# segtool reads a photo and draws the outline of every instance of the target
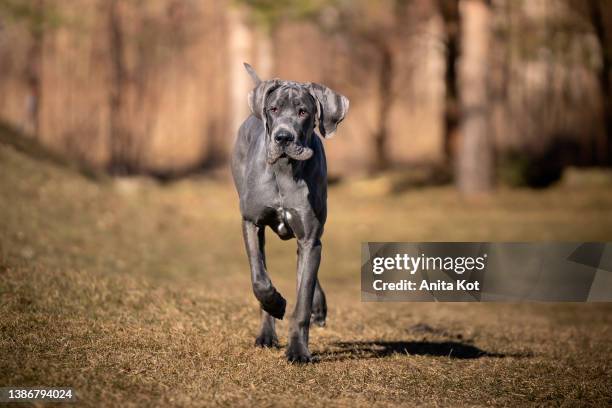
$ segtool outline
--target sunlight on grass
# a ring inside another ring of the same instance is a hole
[[[546,191],[505,190],[477,201],[465,201],[449,187],[414,189],[395,195],[363,194],[367,181],[344,183],[329,190],[329,219],[323,241],[324,252],[320,275],[330,306],[328,328],[312,330],[312,348],[321,363],[301,368],[286,364],[282,350],[256,350],[252,346],[258,325],[257,305],[250,291],[248,266],[243,247],[235,192],[226,180],[193,179],[162,186],[146,179],[94,182],[58,166],[29,159],[9,147],[0,144],[0,224],[0,384],[5,385],[73,386],[83,406],[162,404],[175,406],[221,404],[344,405],[446,404],[584,404],[602,405],[610,401],[611,309],[608,305],[552,304],[361,304],[359,289],[360,241],[496,240],[609,240],[612,234],[612,188],[561,186]],[[268,262],[273,280],[293,305],[295,282],[295,241],[283,243],[268,233]],[[279,323],[280,344],[286,344],[287,322]]]

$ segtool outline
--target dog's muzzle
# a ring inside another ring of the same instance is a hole
[[[292,159],[301,161],[310,159],[313,154],[313,150],[310,148],[302,145],[297,142],[295,136],[289,132],[281,131],[274,134],[273,141],[269,144],[267,154],[267,160],[269,164],[274,164],[279,159],[284,156],[286,156]]]

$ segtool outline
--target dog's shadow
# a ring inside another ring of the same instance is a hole
[[[320,361],[338,361],[354,359],[370,359],[381,358],[397,354],[427,356],[442,357],[446,357],[454,359],[476,359],[486,357],[496,358],[515,357],[525,357],[528,355],[509,354],[488,352],[470,344],[461,342],[451,341],[433,342],[435,341],[353,341],[351,342],[337,342],[331,344],[331,349],[316,353],[317,357]]]

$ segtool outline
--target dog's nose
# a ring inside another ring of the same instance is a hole
[[[294,140],[294,136],[289,132],[285,131],[279,131],[279,132],[275,134],[274,138],[277,143],[280,144],[287,144],[293,141]]]

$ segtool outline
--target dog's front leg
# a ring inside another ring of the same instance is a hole
[[[270,279],[265,266],[265,261],[264,246],[265,242],[264,227],[255,224],[247,220],[243,220],[243,234],[251,271],[251,276],[253,292],[260,303],[263,310],[275,318],[282,319],[285,313],[286,301],[274,287]]]
[[[319,239],[310,239],[308,240],[298,240],[298,273],[297,300],[290,327],[289,338],[289,342],[286,354],[287,359],[292,362],[310,362],[312,358],[308,348],[309,327],[312,310],[313,297],[321,255],[321,243]]]

